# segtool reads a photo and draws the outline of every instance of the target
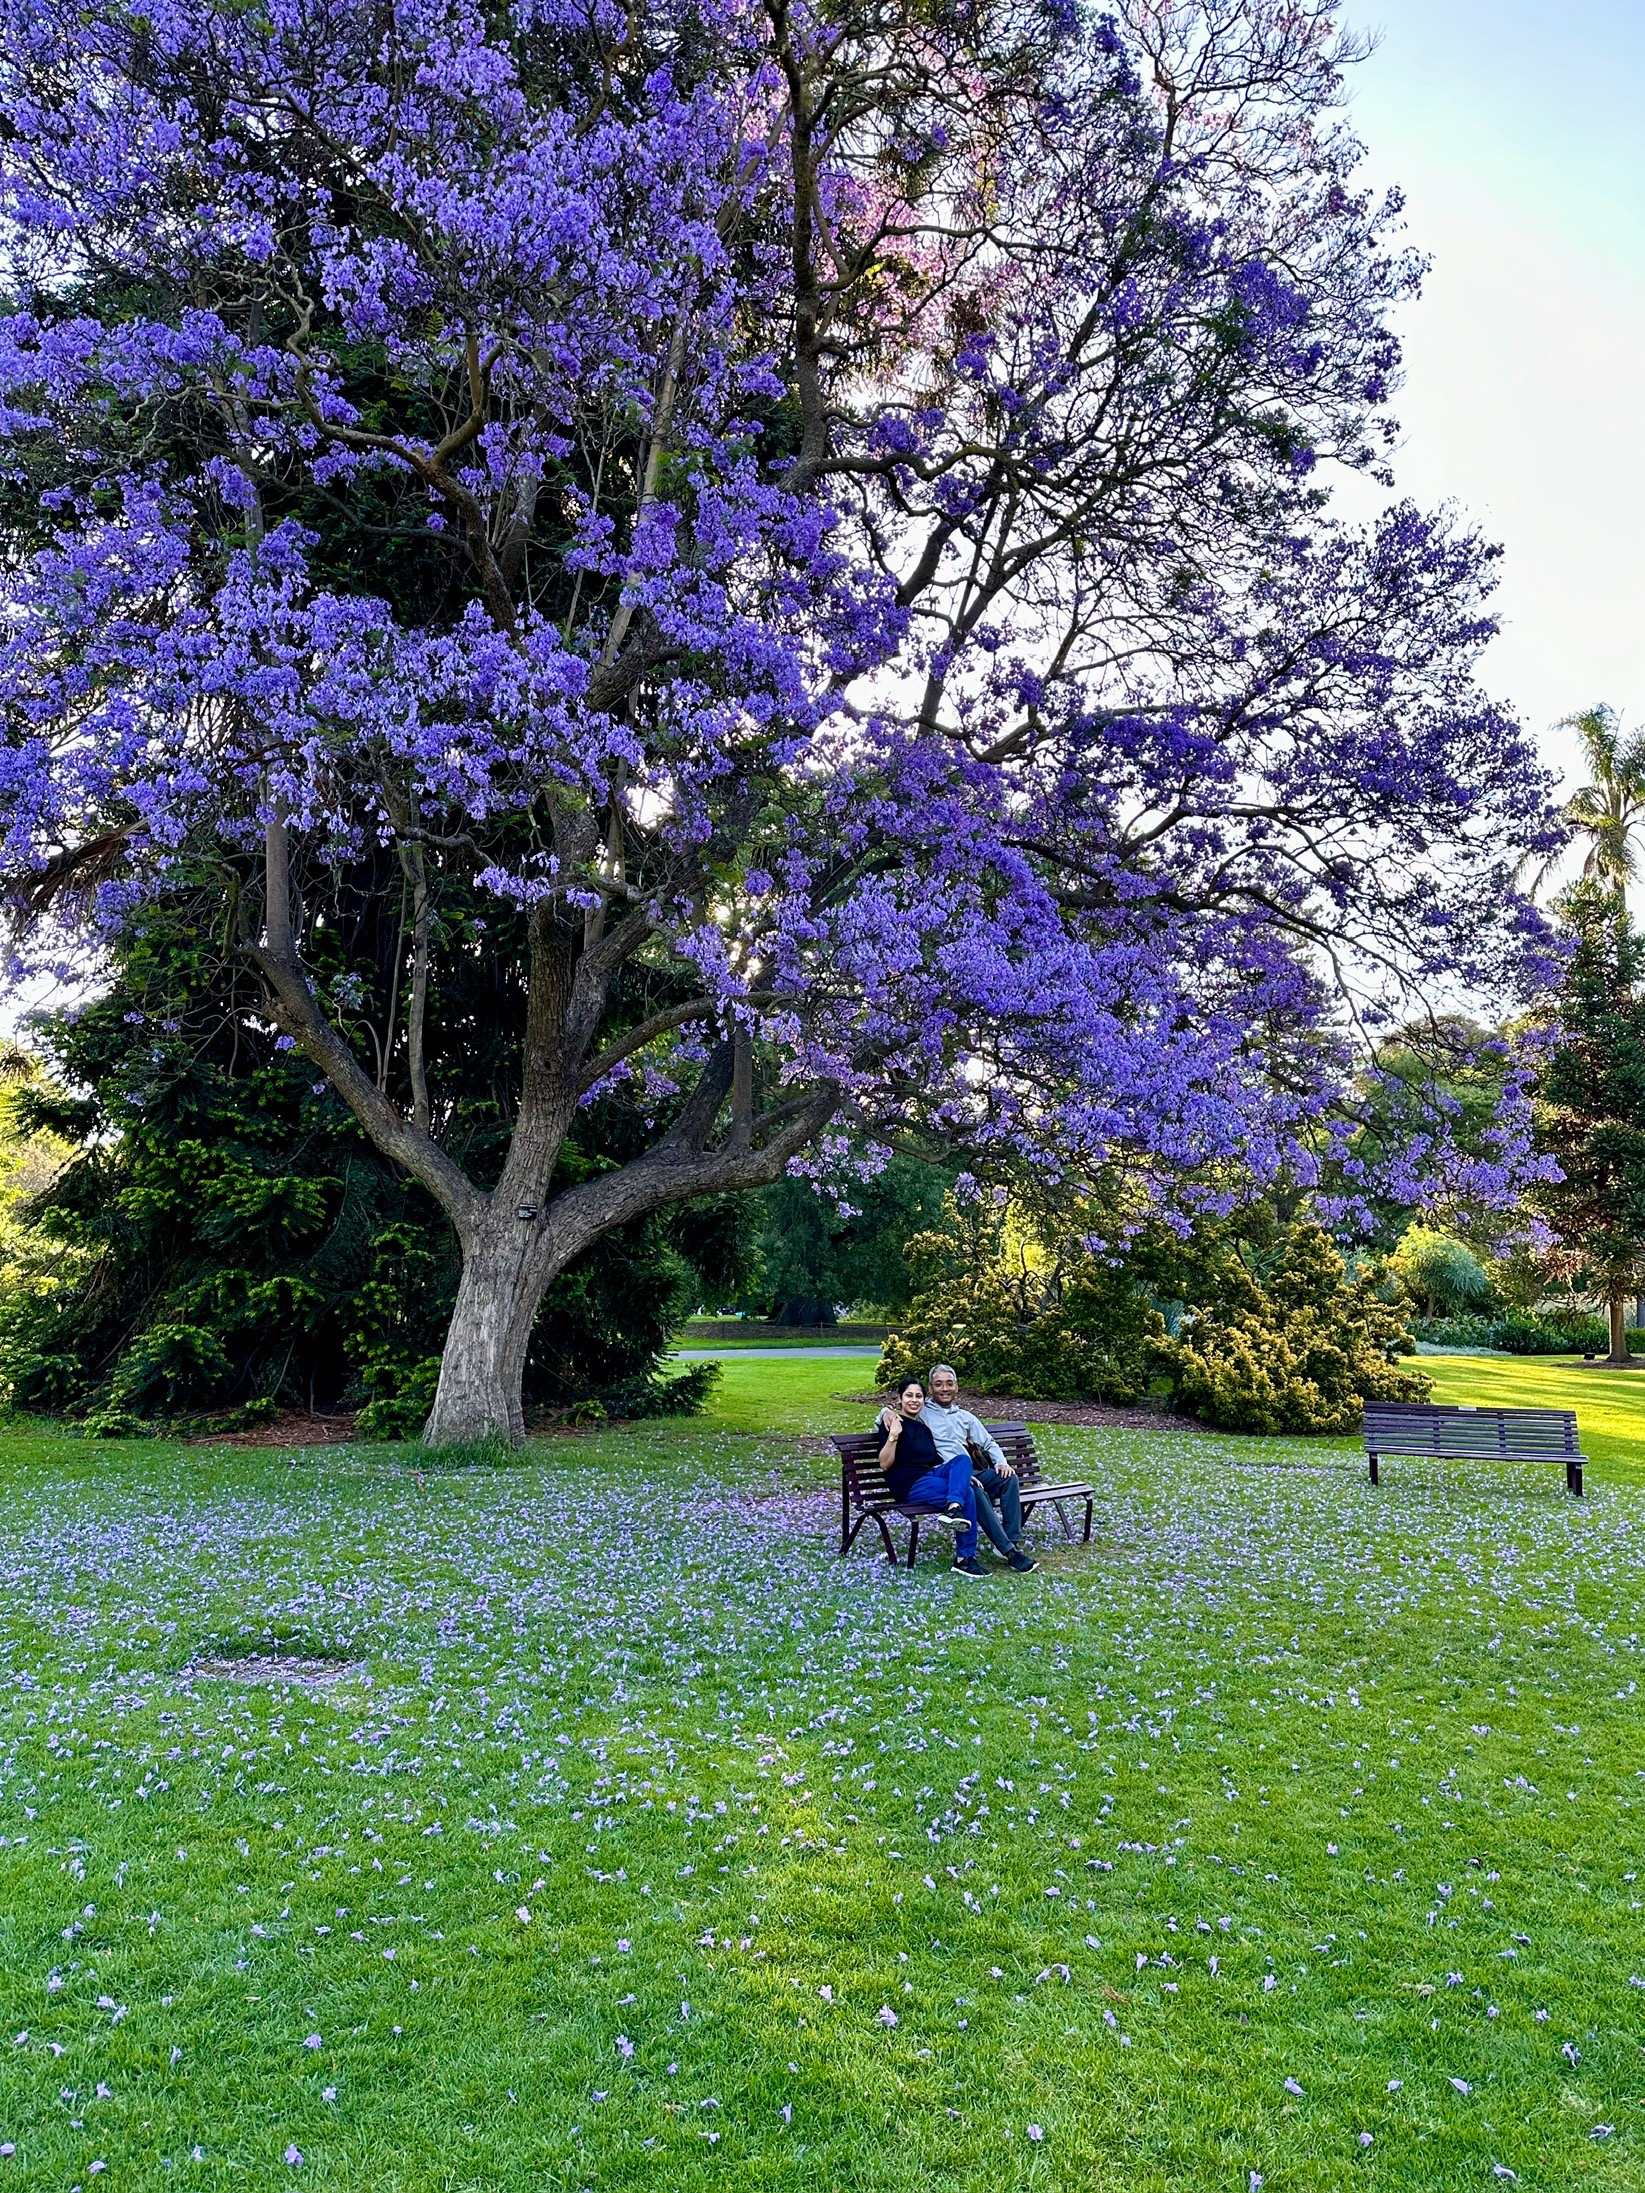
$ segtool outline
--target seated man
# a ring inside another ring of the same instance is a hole
[[[897,1411],[882,1410],[877,1425],[885,1440],[877,1456],[895,1500],[933,1507],[963,1525],[956,1540],[954,1570],[971,1578],[987,1574],[977,1558],[979,1503],[968,1454],[943,1463],[924,1419],[925,1395],[920,1381],[912,1378],[902,1381]]]
[[[1015,1470],[994,1439],[974,1414],[958,1406],[958,1376],[950,1365],[939,1363],[932,1367],[923,1419],[932,1434],[940,1460],[946,1464],[965,1454],[972,1455],[976,1481],[986,1497],[979,1505],[979,1519],[992,1542],[1016,1571],[1027,1572],[1037,1567],[1037,1561],[1021,1547],[1023,1524],[1020,1491]],[[996,1503],[1001,1513],[996,1520],[993,1510]]]

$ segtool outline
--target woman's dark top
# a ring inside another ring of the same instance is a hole
[[[895,1500],[905,1500],[918,1479],[939,1467],[939,1457],[933,1434],[921,1417],[902,1417],[900,1435],[894,1457],[887,1474],[887,1482]]]

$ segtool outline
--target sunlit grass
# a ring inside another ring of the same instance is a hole
[[[1645,1374],[1582,1368],[1580,1358],[1421,1356],[1418,1366],[1434,1380],[1436,1400],[1475,1403],[1482,1406],[1524,1406],[1575,1409],[1584,1453],[1597,1465],[1604,1482],[1645,1485]]]

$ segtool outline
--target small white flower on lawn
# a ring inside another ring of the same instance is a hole
[[[1517,2172],[1505,2165],[1496,2162],[1493,2166],[1493,2175],[1502,2179],[1517,2181]]]
[[[288,2146],[284,2153],[284,2160],[288,2166],[297,2167],[302,2165],[304,2158],[302,2151],[293,2143]]]
[[[791,2122],[792,2116],[792,2104],[785,2103],[782,2107],[780,2113],[785,2123]]]
[[[625,2035],[618,2035],[615,2045],[617,2052],[626,2060],[631,2059],[635,2051],[633,2042]]]
[[[1263,1983],[1263,1992],[1271,1992],[1276,1988],[1278,1983],[1275,1975],[1269,1974],[1264,1976]]]
[[[1403,2082],[1400,2078],[1392,2078],[1387,2083],[1387,2092],[1394,2093],[1398,2091],[1402,2088]]]
[[[1284,2090],[1288,2093],[1299,2098],[1304,2095],[1304,2090],[1294,2077],[1288,2077],[1283,2082]]]
[[[831,1984],[823,1983],[818,1990],[819,1997],[826,2003],[832,2003],[834,1998]]]
[[[1029,2141],[1039,2142],[1043,2140],[1044,2136],[1043,2128],[1037,2124],[1029,2124],[1026,2129]]]
[[[1369,2148],[1373,2143],[1373,2134],[1368,2131],[1362,2130],[1357,2137],[1362,2148]]]
[[[619,1939],[616,1944],[617,1952],[625,1954],[631,1952],[631,1942],[627,1939]]]
[[[530,1924],[532,1916],[529,1907],[522,1905],[516,1908],[515,1916],[522,1925]]]
[[[1460,2094],[1465,2096],[1471,2094],[1472,2089],[1470,2083],[1458,2077],[1452,2076],[1449,2080],[1450,2085]]]
[[[887,2028],[895,2027],[898,2023],[897,2014],[887,2005],[882,2005],[877,2014],[877,2021]]]
[[[1601,2124],[1593,2127],[1589,2136],[1592,2140],[1603,2140],[1612,2136],[1615,2129],[1613,2125]]]
[[[321,2035],[317,2033],[312,2033],[305,2038],[303,2045],[306,2049],[317,2050],[323,2045]]]
[[[1262,2173],[1252,2169],[1249,2174],[1248,2186],[1250,2193],[1259,2193],[1264,2181]]]
[[[336,2102],[338,2090],[335,2086],[329,2086],[322,2090],[322,2099],[328,2102]]]

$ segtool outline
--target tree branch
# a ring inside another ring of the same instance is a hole
[[[243,947],[267,986],[272,1017],[325,1074],[376,1146],[429,1189],[463,1236],[475,1225],[488,1199],[436,1143],[424,1125],[406,1119],[374,1083],[322,1009],[303,968],[297,948],[293,915],[288,824],[276,813],[265,824],[265,907],[263,940]]]

